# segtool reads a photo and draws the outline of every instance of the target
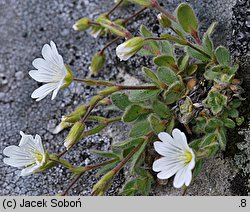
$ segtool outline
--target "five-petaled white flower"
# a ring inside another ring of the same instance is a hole
[[[34,139],[33,136],[24,134],[25,133],[21,132],[20,133],[22,137],[18,147],[13,145],[7,147],[3,150],[3,154],[9,157],[2,160],[6,164],[14,167],[23,168],[21,172],[21,176],[26,176],[33,173],[45,164],[46,160],[46,153],[42,145],[41,137],[37,134]]]
[[[32,65],[38,70],[32,70],[28,73],[33,79],[39,82],[43,82],[46,83],[37,89],[32,93],[31,97],[36,99],[36,101],[39,101],[46,97],[49,93],[53,91],[52,97],[52,101],[55,98],[60,88],[63,88],[69,85],[72,81],[72,75],[69,69],[64,64],[62,56],[58,53],[55,43],[51,40],[50,45],[46,44],[43,46],[42,50],[42,54],[43,58],[36,58],[32,63]]]
[[[191,182],[192,178],[192,170],[195,165],[195,156],[193,150],[188,146],[187,141],[185,134],[178,129],[174,129],[172,133],[173,137],[167,133],[162,132],[157,135],[162,142],[154,142],[154,147],[157,152],[164,157],[157,160],[153,162],[153,169],[155,172],[159,172],[156,176],[160,179],[167,179],[175,175],[174,182],[173,184],[175,188],[181,188],[184,184],[188,187]]]

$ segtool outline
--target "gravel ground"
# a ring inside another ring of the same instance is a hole
[[[64,62],[68,64],[76,76],[86,77],[91,57],[98,49],[97,45],[103,45],[106,39],[94,40],[86,32],[75,33],[72,28],[74,21],[84,16],[95,17],[112,6],[113,1],[101,0],[59,0],[55,1],[31,0],[0,0],[0,30],[1,36],[0,47],[0,195],[53,195],[62,191],[71,180],[69,172],[59,166],[44,174],[32,175],[24,178],[19,176],[19,171],[2,163],[2,150],[9,145],[17,145],[20,139],[19,131],[21,130],[28,134],[38,134],[42,137],[45,147],[50,153],[63,151],[62,142],[67,132],[55,136],[51,133],[61,116],[70,112],[78,105],[88,102],[96,92],[94,88],[74,83],[68,88],[60,92],[56,100],[51,101],[48,97],[37,103],[29,97],[32,92],[39,85],[28,76],[28,71],[32,69],[31,61],[35,58],[41,56],[41,49],[44,44],[52,40],[57,44],[59,52],[63,55]],[[203,172],[196,179],[188,191],[187,195],[247,195],[248,191],[246,178],[238,171],[242,168],[236,165],[233,154],[229,155],[222,154],[211,159],[204,164]],[[236,50],[241,43],[236,43],[236,33],[231,37],[233,31],[232,26],[236,28],[237,19],[234,15],[234,24],[231,25],[233,10],[240,14],[236,9],[242,7],[238,4],[234,7],[236,0],[208,0],[204,1],[190,0],[189,3],[193,5],[202,23],[201,30],[203,31],[214,21],[220,22],[214,37],[217,44],[231,45],[232,50]],[[65,158],[78,165],[84,165],[95,163],[98,159],[89,153],[89,149],[108,150],[111,143],[124,139],[128,128],[122,124],[117,124],[110,127],[101,134],[90,137],[79,143]],[[97,78],[133,84],[144,80],[140,73],[140,66],[145,65],[151,66],[147,58],[135,58],[127,63],[118,61],[114,53],[114,48],[108,52],[108,61],[103,71]],[[69,193],[69,195],[89,195],[92,185],[97,181],[93,172],[89,172],[81,179]],[[148,24],[156,34],[160,31],[158,25],[151,27],[155,22],[155,14],[147,13],[131,24],[131,29],[137,29],[140,23]],[[127,177],[126,169],[118,175],[113,186],[109,190],[107,195],[116,195]],[[179,195],[181,191],[173,188],[169,185],[162,187],[155,187],[151,195]],[[162,0],[163,5],[173,10],[180,1],[172,0],[166,1]],[[119,14],[124,17],[129,12],[137,10],[131,6],[120,10]],[[237,49],[237,60],[240,60],[245,53]],[[243,185],[238,185],[239,179],[243,181]],[[112,116],[109,112],[103,112],[107,115]],[[238,28],[237,34],[243,30]]]

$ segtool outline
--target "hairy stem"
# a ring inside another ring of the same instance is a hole
[[[121,39],[121,37],[117,37],[108,43],[101,49],[100,54],[104,54],[102,53],[110,46]]]
[[[61,195],[61,196],[65,196],[68,192],[74,185],[82,176],[85,172],[86,171],[92,170],[93,169],[98,168],[105,165],[109,164],[116,161],[116,159],[111,159],[113,160],[109,160],[98,164],[92,165],[87,166],[83,167],[85,171],[84,171],[81,173],[74,179],[73,180],[68,186],[65,190]]]
[[[124,20],[123,23],[124,24],[126,25],[128,22],[139,15],[147,9],[147,7],[144,7],[129,17]]]
[[[121,0],[115,5],[114,6],[114,7],[109,10],[106,14],[108,16],[116,10],[123,2],[123,0]]]
[[[175,22],[177,22],[176,17],[172,15],[169,11],[166,10],[162,7],[161,7],[159,3],[155,0],[152,4],[152,7],[163,14],[170,19]]]

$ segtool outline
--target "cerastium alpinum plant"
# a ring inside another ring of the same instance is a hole
[[[42,50],[42,58],[34,59],[33,64],[36,70],[29,71],[30,76],[37,81],[45,83],[30,95],[38,101],[44,98],[52,92],[52,100],[56,97],[59,90],[66,87],[73,82],[77,82],[93,86],[104,86],[103,90],[97,91],[97,95],[92,98],[88,104],[79,106],[70,114],[63,116],[61,122],[56,128],[54,134],[58,133],[66,128],[71,128],[64,142],[65,152],[50,154],[42,147],[42,139],[37,134],[34,138],[21,132],[22,138],[19,145],[6,147],[3,153],[7,156],[4,160],[6,164],[16,167],[22,168],[21,175],[25,175],[45,171],[59,164],[72,172],[74,179],[61,195],[66,195],[70,188],[89,170],[99,169],[97,176],[101,179],[93,186],[92,195],[104,195],[115,177],[124,166],[129,166],[130,180],[126,182],[120,194],[125,195],[148,195],[155,181],[167,179],[175,175],[173,183],[173,187],[186,189],[201,170],[203,161],[226,149],[227,141],[227,130],[233,128],[242,123],[244,119],[240,117],[238,109],[241,104],[243,90],[240,85],[240,80],[234,78],[239,66],[231,63],[229,51],[223,46],[215,47],[211,38],[217,23],[212,23],[202,37],[198,30],[199,24],[192,8],[186,3],[181,3],[173,14],[166,10],[155,0],[119,0],[109,12],[101,14],[95,21],[85,17],[79,20],[72,26],[77,31],[86,30],[94,37],[112,35],[113,39],[94,55],[89,69],[92,74],[100,73],[105,64],[106,57],[105,52],[107,48],[125,38],[125,42],[117,46],[116,53],[120,60],[129,60],[133,55],[146,56],[153,59],[154,67],[142,67],[142,71],[148,79],[148,83],[140,85],[122,85],[111,82],[89,79],[82,79],[74,78],[68,66],[64,64],[62,56],[58,53],[55,43],[45,44]],[[127,140],[113,144],[110,151],[92,151],[104,159],[102,163],[77,168],[62,158],[78,141],[83,143],[83,138],[100,132],[112,123],[119,121],[132,125]],[[157,18],[163,29],[167,29],[172,33],[164,33],[156,38],[143,24],[140,28],[140,36],[135,37],[126,27],[128,23],[145,11],[151,9],[159,12]],[[111,20],[110,16],[120,5],[132,3],[142,6],[140,10],[126,19]],[[93,115],[92,111],[100,105],[121,110],[121,116],[110,118]],[[86,126],[90,121],[97,124],[91,130],[85,130]]]

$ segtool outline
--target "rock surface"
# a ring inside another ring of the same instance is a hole
[[[20,177],[17,169],[4,165],[2,161],[3,157],[2,152],[7,145],[17,145],[20,139],[19,131],[21,130],[28,134],[38,134],[42,137],[45,147],[50,153],[63,151],[63,140],[68,132],[64,132],[55,136],[52,131],[59,121],[61,116],[70,112],[79,104],[87,103],[95,93],[95,88],[74,83],[68,88],[60,92],[56,100],[52,101],[48,97],[38,103],[33,100],[29,96],[39,85],[28,76],[28,71],[32,69],[31,61],[37,57],[41,57],[41,49],[44,44],[52,40],[57,44],[59,52],[63,55],[64,62],[68,64],[77,77],[87,77],[91,57],[98,49],[98,45],[105,44],[105,39],[95,40],[85,32],[75,33],[72,28],[74,21],[84,16],[94,17],[112,7],[112,1],[100,0],[71,0],[65,1],[61,0],[55,1],[31,0],[0,0],[0,30],[1,36],[0,47],[0,195],[53,195],[64,190],[67,184],[71,181],[69,172],[59,166],[44,174],[32,175],[24,178]],[[239,173],[240,165],[237,165],[234,159],[234,154],[230,155],[222,154],[205,162],[202,173],[196,179],[191,187],[187,190],[187,195],[246,195],[249,190],[246,186],[245,178]],[[220,22],[214,37],[217,44],[229,45],[232,31],[231,22],[233,8],[236,2],[235,0],[210,0],[206,1],[190,0],[189,3],[193,5],[202,24],[201,28],[202,32],[214,21]],[[92,136],[79,143],[65,158],[78,165],[84,165],[95,163],[97,159],[88,149],[108,150],[111,143],[124,139],[128,128],[120,124],[115,124],[99,135]],[[141,65],[150,65],[148,58],[135,58],[126,63],[118,61],[112,48],[108,53],[108,61],[103,71],[97,78],[129,83],[138,82],[138,78],[143,81],[140,71]],[[73,195],[89,195],[93,184],[97,181],[92,171],[83,176],[68,194]],[[140,22],[149,25],[156,35],[160,27],[152,25],[156,23],[155,15],[148,12],[146,15],[140,16],[139,20],[131,24],[131,29],[138,29]],[[117,195],[127,176],[126,169],[118,175],[113,186],[109,190],[107,195]],[[171,183],[167,186],[154,188],[151,195],[180,195],[182,191],[171,188]],[[181,0],[164,1],[164,6],[173,11]],[[129,12],[138,10],[133,6],[121,9],[120,14],[125,17]],[[243,58],[244,51],[237,54],[237,58]],[[237,184],[240,178],[244,182],[244,186]],[[234,35],[232,42],[237,42]],[[235,7],[237,11],[240,0]],[[233,49],[237,48],[238,44],[236,43]],[[249,152],[243,153],[249,156]],[[103,112],[111,116],[108,112]]]

